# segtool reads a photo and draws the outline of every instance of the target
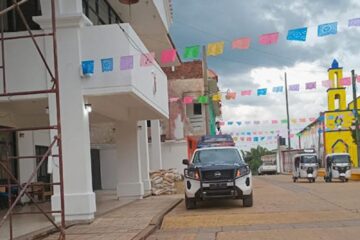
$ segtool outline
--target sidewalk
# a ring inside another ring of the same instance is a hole
[[[69,240],[90,240],[94,239],[99,240],[128,240],[133,239],[140,240],[152,233],[159,225],[164,215],[179,203],[182,199],[182,195],[172,195],[170,196],[158,196],[156,197],[152,196],[145,199],[135,201],[123,207],[121,207],[101,216],[96,218],[93,223],[85,225],[78,225],[70,227],[66,230],[66,239]],[[59,234],[55,233],[45,238],[47,240],[53,240],[58,239]]]

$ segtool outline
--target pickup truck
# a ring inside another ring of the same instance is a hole
[[[258,173],[259,175],[270,174],[276,174],[277,172],[277,167],[275,163],[269,162],[263,162],[261,166],[258,169]]]
[[[184,171],[185,203],[187,209],[191,209],[196,208],[196,203],[199,201],[223,198],[242,199],[244,207],[251,207],[253,204],[252,177],[250,168],[245,162],[240,152],[237,147],[227,146],[229,147],[214,147],[200,148],[196,149],[190,161],[188,159],[184,159],[182,163],[188,166]]]

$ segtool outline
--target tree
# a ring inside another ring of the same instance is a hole
[[[261,157],[265,155],[271,154],[271,150],[270,152],[268,149],[258,145],[256,148],[251,148],[250,151],[242,151],[243,157],[244,155],[244,160],[248,163],[252,172],[252,173],[257,174],[258,167],[262,164]]]

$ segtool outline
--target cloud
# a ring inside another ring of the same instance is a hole
[[[212,0],[173,0],[175,13],[173,25],[170,32],[176,46],[180,49],[193,44],[205,44],[215,41],[224,40],[226,48],[223,55],[208,58],[208,66],[219,74],[219,85],[222,90],[230,89],[238,93],[237,99],[232,101],[223,100],[223,120],[250,120],[283,119],[286,115],[284,94],[271,93],[272,87],[284,84],[284,72],[287,72],[288,84],[300,83],[303,89],[299,93],[289,92],[290,115],[295,118],[306,117],[316,117],[320,111],[327,110],[327,98],[325,89],[319,85],[321,81],[327,79],[327,70],[335,57],[344,68],[344,76],[350,76],[350,69],[360,70],[359,45],[360,27],[348,28],[347,23],[348,19],[359,17],[360,2],[356,0],[330,1],[326,0],[301,0],[297,1],[279,0],[275,1],[259,0],[246,1],[238,0],[228,0],[224,1]],[[295,42],[286,40],[287,30],[300,27],[308,27],[308,36],[306,42]],[[317,37],[317,28],[319,24],[338,21],[338,34],[324,37]],[[279,43],[269,46],[258,45],[258,35],[280,31]],[[231,40],[240,37],[250,37],[252,40],[250,50],[237,50],[231,49]],[[243,97],[239,96],[240,91],[250,89],[254,91],[267,86],[270,92],[267,96],[259,96]],[[312,81],[318,81],[318,87],[316,91],[304,90],[304,83]],[[348,90],[348,102],[351,98],[351,94]]]

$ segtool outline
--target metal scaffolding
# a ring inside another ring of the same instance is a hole
[[[63,178],[63,164],[62,151],[61,128],[60,96],[59,91],[59,81],[57,51],[56,29],[55,0],[49,0],[51,3],[51,30],[41,34],[33,34],[33,33],[25,17],[21,8],[22,4],[30,0],[12,0],[12,5],[0,11],[1,29],[1,57],[2,63],[0,67],[0,71],[2,71],[3,85],[3,91],[0,95],[0,97],[6,97],[30,95],[41,94],[55,94],[56,116],[56,124],[48,126],[39,127],[17,128],[1,128],[0,132],[13,133],[23,131],[50,130],[54,130],[56,133],[47,151],[42,156],[10,156],[9,143],[6,144],[7,148],[6,159],[0,162],[0,168],[7,174],[7,184],[1,185],[0,186],[7,189],[8,201],[8,209],[5,215],[0,221],[0,231],[6,221],[9,221],[9,233],[10,239],[14,239],[13,232],[13,215],[20,214],[43,214],[59,232],[59,239],[65,239],[64,189]],[[45,89],[33,91],[7,92],[6,67],[5,42],[17,39],[24,39],[27,38],[32,41],[52,81],[52,87],[49,89]],[[50,187],[57,186],[60,188],[60,209],[56,211],[46,211],[35,201],[34,197],[28,189],[41,166],[45,162],[49,156],[58,159],[59,166],[59,181],[45,184]],[[35,158],[41,159],[37,163],[31,175],[26,182],[22,184],[11,172],[11,162],[16,160],[23,161]],[[27,34],[16,36],[5,36],[4,31],[4,16],[11,11],[16,11],[26,29]],[[53,71],[50,67],[36,40],[39,37],[51,37],[53,50]],[[17,213],[13,211],[15,207],[23,196],[27,196],[30,200],[37,208],[38,212],[27,212]],[[60,223],[56,223],[52,215],[54,214],[60,215],[61,219]],[[17,190],[14,195],[13,189]],[[57,151],[53,150],[57,147]]]

